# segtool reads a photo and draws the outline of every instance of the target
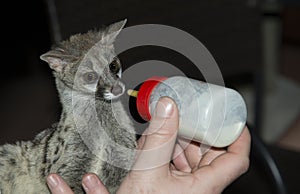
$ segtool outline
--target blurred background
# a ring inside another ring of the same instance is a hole
[[[300,193],[299,181],[300,177],[300,102],[300,27],[300,0],[284,0],[280,1],[270,0],[261,1],[257,0],[228,0],[224,1],[212,0],[208,1],[158,0],[147,1],[129,0],[84,0],[32,0],[30,1],[9,1],[5,7],[8,14],[2,12],[2,49],[0,112],[0,144],[12,143],[18,140],[30,140],[39,132],[49,127],[59,119],[61,106],[58,99],[52,74],[47,64],[39,59],[40,55],[48,51],[54,43],[64,39],[75,33],[83,33],[91,29],[96,29],[125,18],[129,19],[126,26],[150,23],[169,25],[184,30],[197,38],[212,54],[219,66],[226,86],[236,89],[244,96],[248,109],[248,123],[253,134],[260,139],[278,167],[285,186],[289,193]],[[260,156],[253,150],[251,154],[252,160],[249,172],[243,176],[226,189],[223,193],[276,193],[278,185],[271,171],[267,171],[264,162],[260,160],[264,155]],[[166,61],[176,66],[189,76],[201,79],[201,72],[193,71],[193,64],[183,56],[171,50],[158,47],[139,47],[127,51],[120,56],[125,69],[138,62],[151,59]]]

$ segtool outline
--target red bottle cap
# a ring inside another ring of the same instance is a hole
[[[139,89],[136,101],[137,109],[140,115],[144,120],[149,121],[151,118],[149,107],[150,96],[152,92],[153,89],[160,83],[164,80],[168,78],[166,77],[162,77],[155,76],[151,77],[145,81],[144,82]]]

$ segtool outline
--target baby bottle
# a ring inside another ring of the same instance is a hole
[[[151,77],[142,83],[138,91],[132,90],[128,90],[129,95],[136,97],[136,101],[137,111],[144,120],[149,121],[158,101],[160,97],[171,97],[175,102],[179,112],[179,128],[178,135],[187,139],[197,141],[210,146],[217,147],[226,147],[235,141],[241,133],[246,123],[247,112],[245,103],[241,95],[236,91],[232,89],[181,76],[174,76],[172,77]]]

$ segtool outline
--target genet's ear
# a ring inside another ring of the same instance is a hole
[[[127,19],[123,19],[125,20],[122,20],[118,22],[112,24],[108,26],[106,30],[106,34],[104,36],[101,41],[102,43],[108,45],[113,44],[113,43],[120,32],[124,27],[127,21]]]
[[[49,64],[50,68],[56,71],[57,72],[61,72],[66,65],[71,63],[77,60],[78,58],[72,55],[67,54],[63,49],[57,48],[56,49],[48,51],[48,52],[40,56],[40,59],[47,62]]]

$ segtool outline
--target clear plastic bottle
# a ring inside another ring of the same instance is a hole
[[[150,121],[152,112],[154,111],[156,104],[160,97],[166,96],[172,98],[176,103],[179,113],[179,135],[185,138],[203,143],[215,147],[226,147],[235,141],[241,133],[246,123],[247,112],[245,103],[241,95],[236,91],[232,89],[196,80],[181,76],[176,76],[172,77],[151,77],[142,84],[138,92],[130,90],[128,93],[133,96],[137,97],[137,109],[142,118]]]

